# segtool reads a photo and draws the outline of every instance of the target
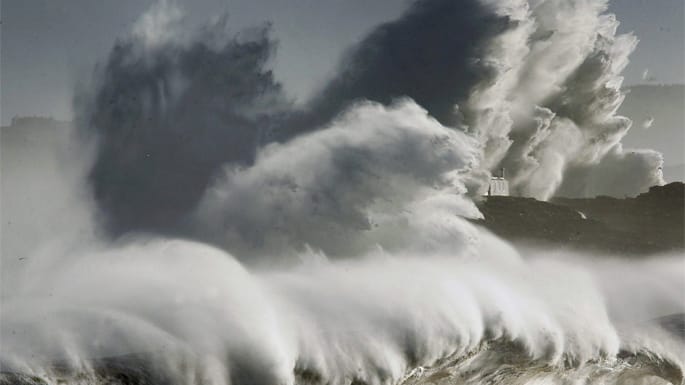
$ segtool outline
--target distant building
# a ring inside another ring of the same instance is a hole
[[[509,196],[509,189],[508,182],[505,178],[505,170],[503,167],[500,171],[500,176],[492,176],[490,180],[487,192],[487,196]]]

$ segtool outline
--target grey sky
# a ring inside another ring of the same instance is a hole
[[[77,82],[87,80],[95,63],[106,55],[116,38],[127,33],[140,14],[150,7],[154,0],[120,0],[114,1],[70,0],[4,0],[0,3],[2,20],[0,84],[2,124],[8,124],[14,115],[39,115],[67,119],[71,117],[72,90]],[[280,41],[275,67],[276,74],[292,95],[304,98],[331,74],[342,52],[378,23],[398,17],[410,0],[289,0],[210,0],[178,1],[187,14],[187,26],[192,29],[221,12],[227,11],[236,30],[266,21],[273,21],[275,35]],[[641,41],[626,74],[628,84],[642,83],[643,72],[647,67],[658,83],[684,83],[685,56],[683,17],[685,12],[682,0],[614,0],[610,8],[622,22],[621,31],[634,31]]]

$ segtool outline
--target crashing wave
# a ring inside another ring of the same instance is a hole
[[[660,357],[657,353],[645,350],[636,352],[622,351],[615,357],[606,357],[585,362],[566,361],[562,364],[550,364],[547,360],[532,359],[521,344],[505,339],[483,341],[475,350],[464,353],[456,353],[441,359],[429,366],[418,366],[410,370],[398,381],[368,381],[352,375],[341,383],[357,385],[380,383],[407,385],[431,384],[435,385],[530,384],[568,384],[581,383],[589,385],[598,384],[636,385],[683,384],[685,380],[681,364]],[[211,382],[200,374],[188,375],[181,379],[171,377],[169,372],[153,362],[147,354],[132,355],[105,358],[91,361],[87,368],[75,368],[64,365],[55,365],[43,372],[31,375],[19,372],[0,372],[0,385],[41,385],[67,383],[72,384],[134,385],[141,384],[202,384]],[[327,384],[331,381],[307,366],[296,366],[293,371],[293,385],[314,385]],[[685,315],[677,315],[681,322],[685,319]],[[247,377],[244,383],[253,383]]]

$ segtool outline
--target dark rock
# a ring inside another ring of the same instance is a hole
[[[513,242],[541,243],[554,246],[630,256],[652,254],[685,249],[685,214],[685,185],[679,181],[663,186],[656,186],[635,198],[620,199],[607,197],[599,197],[587,199],[556,198],[549,202],[538,201],[532,198],[512,197],[489,197],[480,202],[479,207],[485,218],[475,222],[489,229],[498,235]]]

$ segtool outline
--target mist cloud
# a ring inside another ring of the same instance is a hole
[[[40,252],[55,247],[68,247],[94,239],[99,233],[98,221],[95,215],[95,205],[90,196],[89,187],[85,179],[92,161],[90,148],[77,140],[78,136],[70,123],[43,118],[20,118],[13,120],[12,126],[2,127],[0,134],[0,208],[2,215],[0,246],[0,292],[6,293],[19,279],[14,272],[21,267],[32,263],[32,256]]]
[[[348,50],[332,79],[312,98],[305,113],[296,122],[295,131],[306,129],[327,122],[351,103],[358,100],[370,100],[386,104],[399,97],[410,97],[444,125],[454,126],[460,124],[460,115],[455,106],[466,100],[473,86],[489,79],[489,69],[479,62],[485,53],[487,41],[512,27],[512,22],[508,15],[495,14],[489,5],[476,1],[423,0],[414,2],[397,20],[380,25],[359,42]]]
[[[213,234],[213,239],[238,255],[252,254],[256,250],[263,255],[287,254],[288,250],[301,252],[307,246],[331,256],[353,256],[379,246],[395,251],[415,248],[452,250],[468,242],[469,227],[459,217],[481,217],[479,212],[465,194],[464,177],[477,161],[478,153],[477,143],[470,137],[442,125],[411,100],[400,100],[388,107],[369,102],[354,105],[325,128],[282,144],[272,144],[262,149],[253,165],[246,168],[227,166],[223,177],[212,186],[200,204],[195,220],[202,229],[199,234]]]

